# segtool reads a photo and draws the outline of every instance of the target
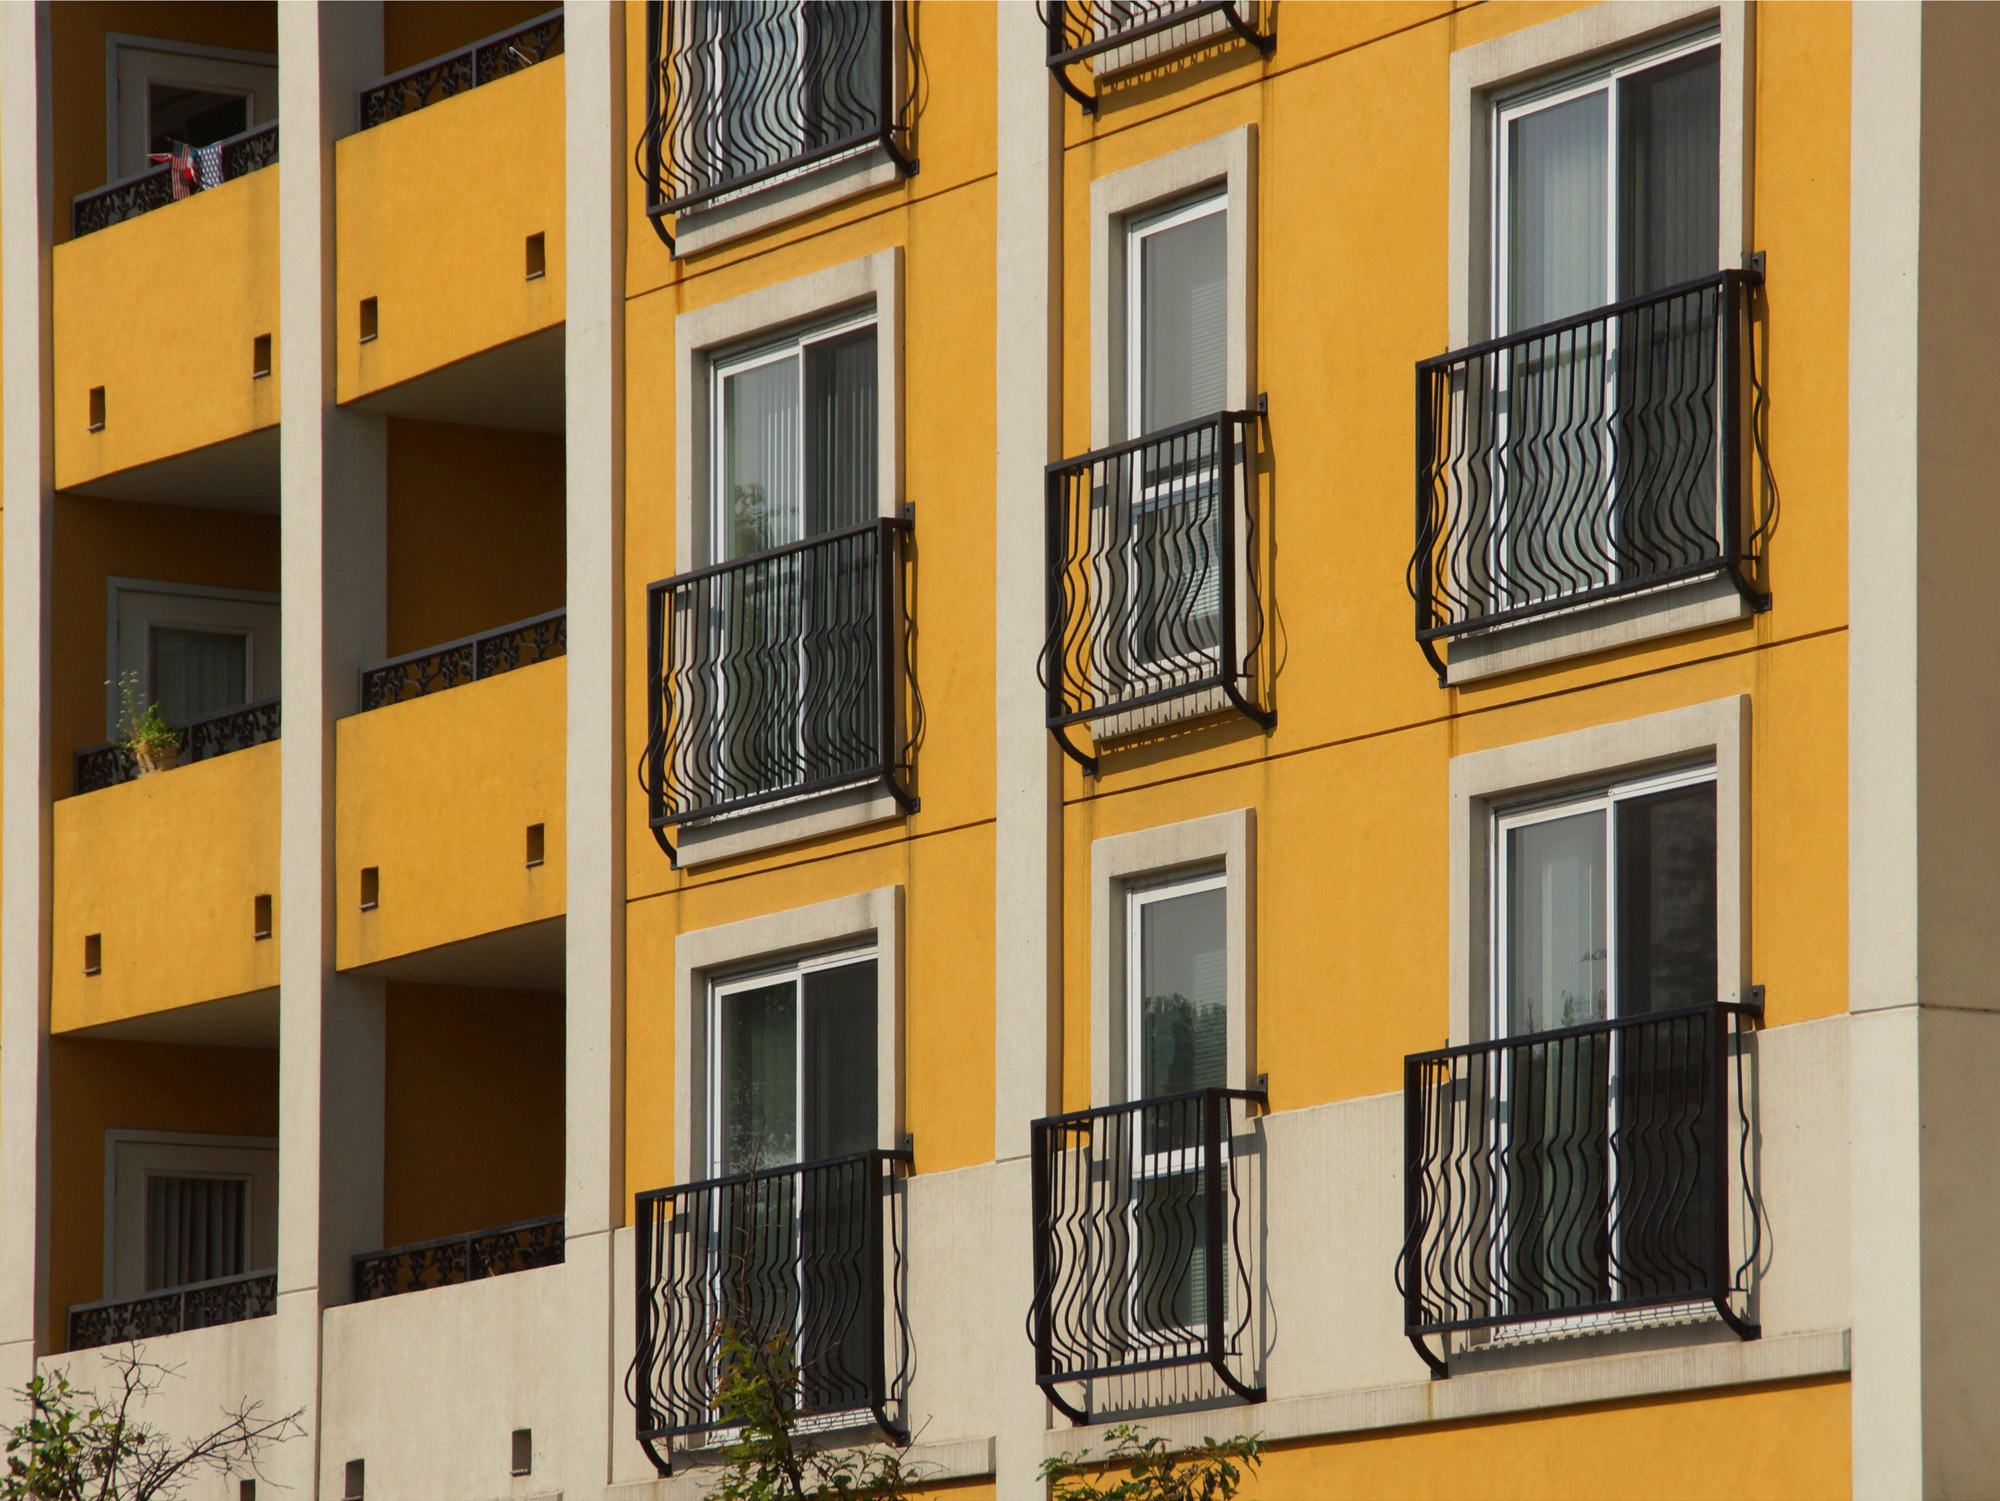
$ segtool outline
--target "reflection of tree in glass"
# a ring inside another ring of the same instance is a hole
[[[732,538],[731,553],[737,557],[766,550],[779,544],[774,534],[773,520],[764,485],[755,483],[731,486],[730,521]]]
[[[1178,992],[1142,998],[1144,1085],[1150,1094],[1170,1094],[1221,1083],[1227,1071],[1220,1052],[1224,1044],[1222,1025],[1223,1006],[1216,1003],[1200,1003]]]

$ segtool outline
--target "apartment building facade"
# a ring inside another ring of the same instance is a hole
[[[1992,970],[1998,680],[1980,643],[1991,489],[1983,447],[2000,14],[1987,5],[1078,3],[74,4],[0,6],[0,401],[4,401],[4,755],[0,755],[0,1385],[56,1369],[89,1386],[133,1339],[177,1371],[147,1417],[186,1433],[243,1399],[304,1416],[258,1483],[327,1498],[692,1497],[716,1474],[720,1342],[746,1334],[787,1351],[808,1425],[834,1443],[905,1445],[929,1495],[1036,1496],[1040,1463],[1134,1420],[1177,1443],[1261,1433],[1256,1495],[1989,1495],[2000,1480]],[[167,765],[126,745],[126,689],[178,732]]]

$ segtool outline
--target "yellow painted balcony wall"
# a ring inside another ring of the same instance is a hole
[[[565,912],[564,817],[566,661],[557,659],[343,719],[336,726],[337,778],[336,799],[337,965],[351,968],[560,916]],[[371,911],[359,907],[362,869],[379,871],[379,904]],[[526,865],[526,829],[544,825],[545,864]]]
[[[256,939],[256,897],[272,896],[274,935],[279,871],[280,745],[272,742],[60,801],[53,806],[53,923],[52,1030],[65,1032],[262,990],[279,984],[277,939]],[[101,973],[85,974],[86,937],[100,935]]]
[[[56,486],[64,489],[273,426],[279,419],[277,332],[279,308],[278,211],[280,165],[272,165],[192,197],[55,247],[53,254],[54,403]],[[255,341],[271,336],[271,374],[254,376]],[[105,392],[102,430],[91,431],[91,391],[101,386]]]
[[[558,57],[348,137],[336,143],[338,400],[350,401],[563,323],[564,61]],[[527,278],[526,241],[544,235],[546,274]],[[361,300],[375,299],[378,334],[361,343]]]

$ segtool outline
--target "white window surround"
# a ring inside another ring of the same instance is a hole
[[[1126,1045],[1127,890],[1177,874],[1192,875],[1219,869],[1226,881],[1227,1087],[1254,1087],[1257,1071],[1255,1009],[1255,812],[1247,808],[1095,840],[1091,847],[1091,1106],[1124,1103],[1129,1090]]]
[[[1256,400],[1257,126],[1249,124],[1092,180],[1090,214],[1091,448],[1100,448],[1139,435],[1128,430],[1128,227],[1136,221],[1220,191],[1227,217],[1227,374],[1224,401],[1228,410],[1247,410]],[[1096,721],[1091,727],[1095,739],[1107,740],[1227,709],[1230,700],[1219,688],[1176,701]],[[1249,628],[1248,554],[1237,558],[1237,640],[1247,640]],[[1258,684],[1244,680],[1242,690],[1255,702]],[[1247,540],[1239,526],[1239,552]]]
[[[1495,808],[1532,796],[1622,779],[1644,769],[1712,761],[1715,768],[1718,999],[1740,1001],[1748,976],[1747,928],[1749,695],[1739,695],[1638,718],[1452,757],[1449,772],[1449,1039],[1452,1046],[1488,1038],[1491,1015],[1491,814]]]
[[[712,369],[717,360],[762,337],[821,322],[842,311],[862,315],[872,304],[877,334],[877,516],[892,518],[899,514],[902,494],[902,247],[894,247],[680,314],[675,321],[675,573],[686,573],[711,561],[709,497]],[[879,787],[864,787],[755,810],[708,824],[681,824],[675,844],[679,866],[686,868],[904,816],[895,798]]]
[[[145,1177],[149,1168],[200,1175],[214,1174],[250,1177],[249,1214],[250,1226],[249,1271],[264,1271],[276,1265],[278,1197],[278,1138],[112,1128],[105,1131],[103,1234],[103,1297],[129,1297],[144,1291],[145,1244],[144,1239]]]
[[[125,98],[123,84],[144,84],[156,77],[184,86],[214,86],[219,92],[243,93],[251,99],[247,112],[251,128],[277,119],[277,54],[197,44],[113,31],[106,34],[106,159],[107,183],[147,170],[146,99]]]
[[[252,702],[278,693],[281,654],[280,622],[269,612],[282,603],[280,593],[113,576],[107,579],[106,656],[106,737],[115,735],[120,706],[117,684],[122,669],[133,668],[145,679],[144,643],[122,642],[120,604],[146,606],[145,595],[214,602],[221,607],[215,613],[217,630],[239,626],[248,633],[267,637],[261,648],[253,648],[247,701]],[[197,604],[190,606],[197,616],[202,612]]]
[[[1452,53],[1448,239],[1448,347],[1462,349],[1491,335],[1493,188],[1491,127],[1496,100],[1533,82],[1709,26],[1720,32],[1721,102],[1717,265],[1736,267],[1754,247],[1751,200],[1755,12],[1740,0],[1629,0],[1589,7]],[[1751,609],[1731,580],[1713,576],[1454,638],[1447,648],[1447,681],[1454,685],[1740,619]]]
[[[893,1150],[903,1138],[903,887],[881,887],[845,897],[677,935],[674,956],[674,1171],[677,1184],[706,1178],[708,1123],[709,993],[710,981],[770,961],[873,944],[877,969],[877,1145]]]

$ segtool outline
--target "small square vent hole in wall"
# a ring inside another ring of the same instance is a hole
[[[272,897],[266,893],[253,897],[253,938],[259,940],[270,939],[272,932]]]
[[[532,1472],[532,1458],[533,1442],[532,1429],[513,1430],[511,1437],[511,1476],[529,1476]]]
[[[102,965],[102,946],[100,934],[88,934],[84,940],[84,974],[89,975],[97,975],[101,973]]]
[[[253,379],[267,377],[271,374],[272,337],[269,333],[255,336],[253,340],[253,362],[252,375]]]
[[[375,297],[361,299],[359,306],[359,342],[373,342],[378,337],[378,303]]]
[[[360,909],[365,910],[375,910],[379,905],[379,867],[366,867],[360,871]]]
[[[241,1479],[238,1485],[238,1501],[256,1501],[257,1495],[257,1483],[255,1479]]]
[[[343,1501],[365,1501],[365,1461],[360,1459],[346,1461],[344,1477]]]
[[[526,866],[535,867],[543,865],[545,860],[545,825],[541,823],[526,826]]]
[[[106,388],[99,386],[90,389],[88,395],[88,429],[93,432],[105,430],[106,422]]]
[[[546,257],[545,234],[540,231],[526,237],[525,248],[525,279],[530,280],[541,278],[546,275]]]

